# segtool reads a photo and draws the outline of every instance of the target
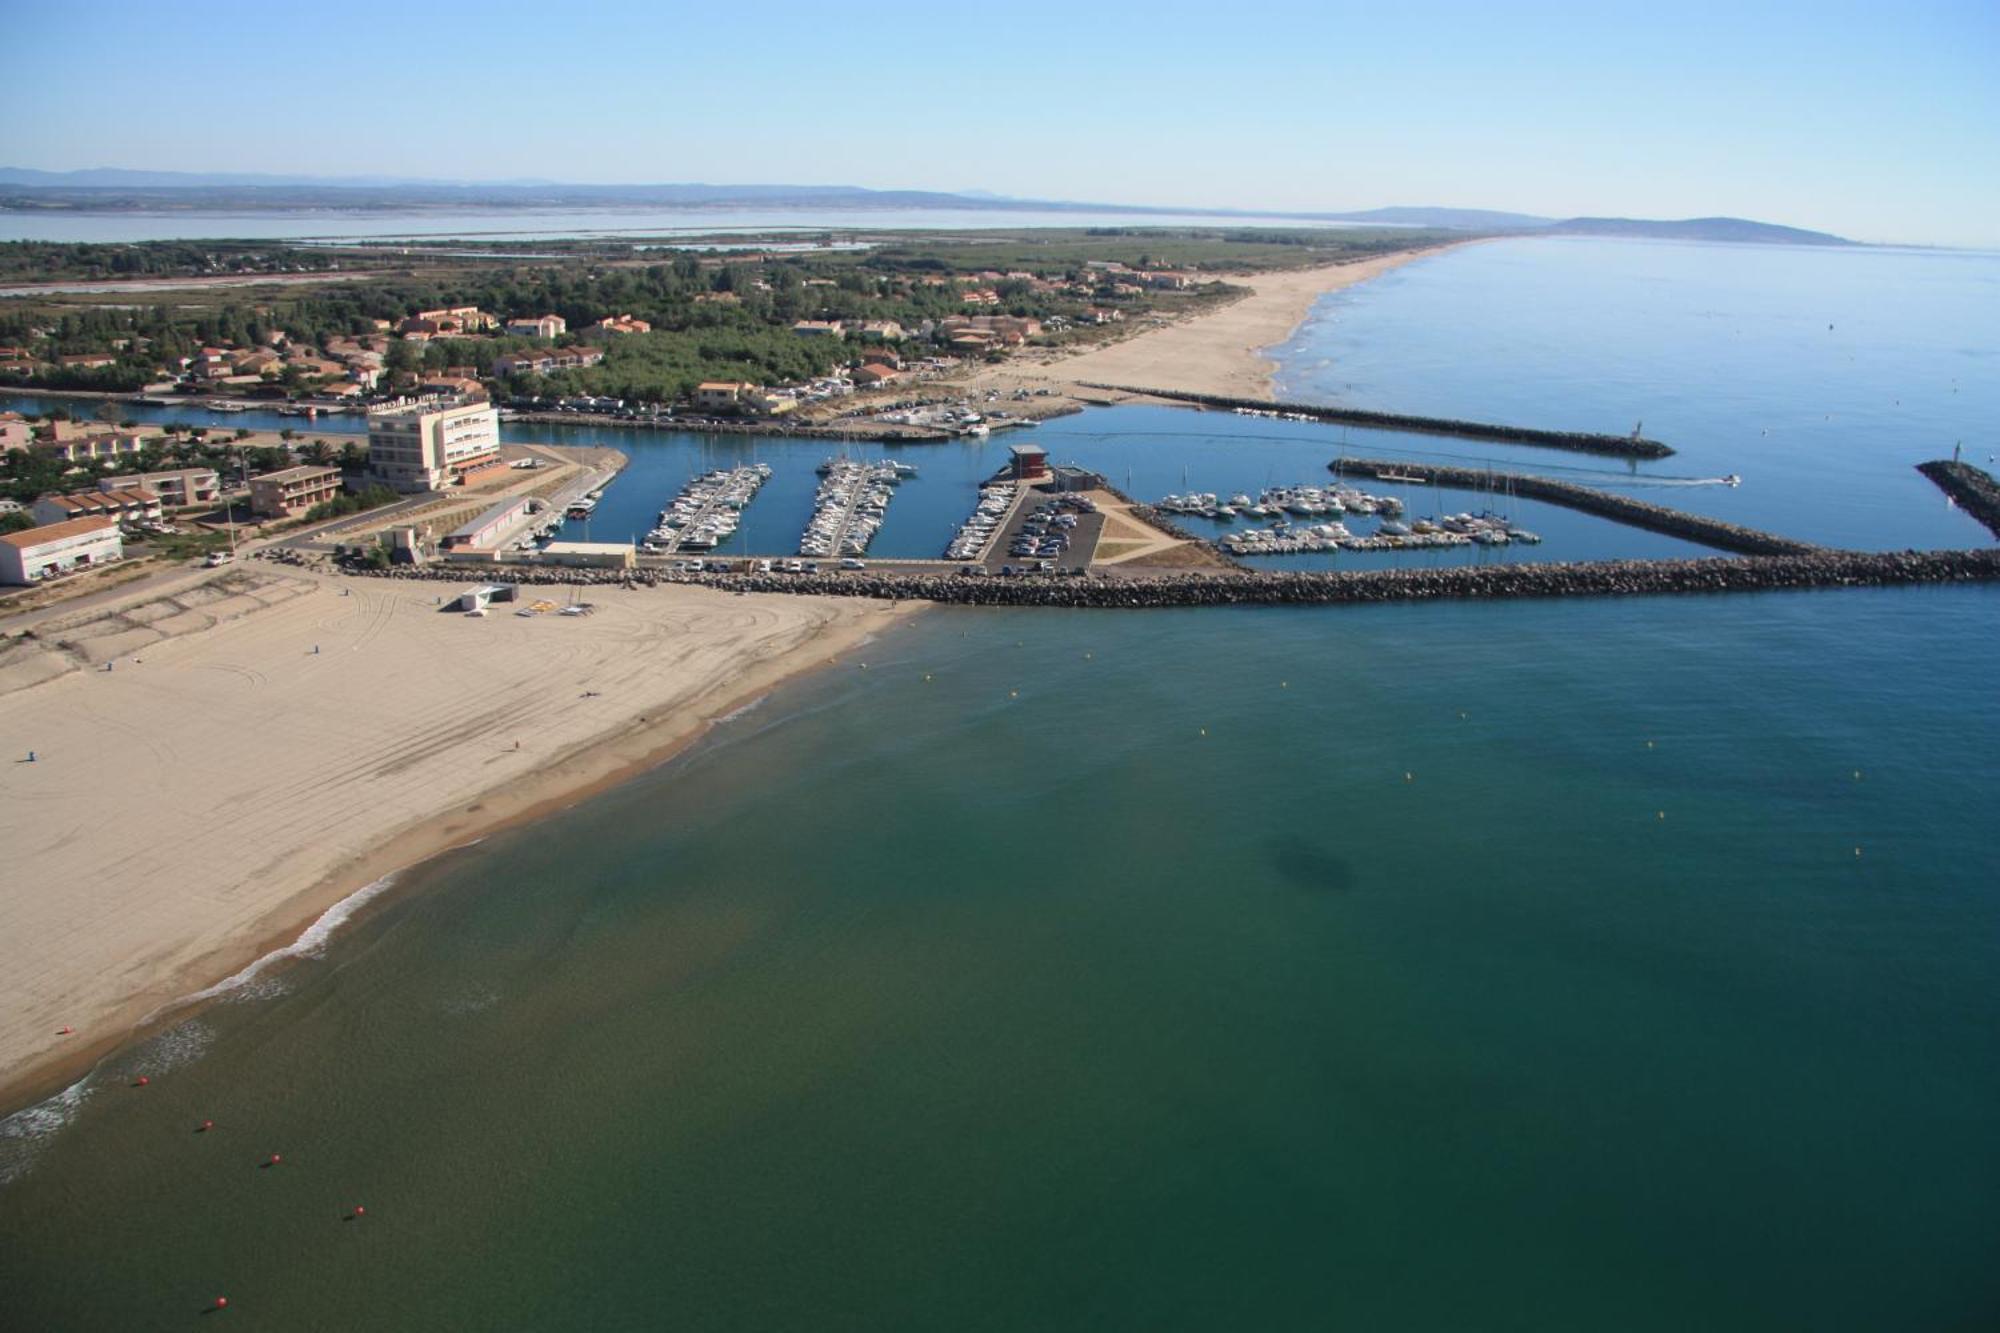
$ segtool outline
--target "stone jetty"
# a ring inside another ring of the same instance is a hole
[[[1556,430],[1313,404],[1285,403],[1179,391],[1079,381],[1082,387],[1137,395],[1262,415],[1298,418],[1370,428],[1453,436],[1641,459],[1661,459],[1676,452],[1664,443],[1639,436]]]
[[[619,571],[500,565],[481,577],[524,584],[646,586],[692,584],[739,592],[830,595],[971,605],[1122,609],[1243,605],[1321,605],[1466,599],[1470,600],[1743,592],[2000,581],[2000,548],[1964,551],[1844,552],[1673,560],[1636,560],[1349,571],[1163,573],[1125,577],[1100,575],[999,578],[945,574],[825,573],[818,575],[688,574],[652,569]],[[391,567],[377,577],[466,583],[467,571],[442,567]]]
[[[1957,503],[1959,507],[1982,523],[1996,538],[2000,540],[2000,484],[1987,472],[1973,465],[1951,460],[1936,460],[1916,465],[1918,470],[1931,480]]]
[[[1369,459],[1337,458],[1328,468],[1340,476],[1416,478],[1431,484],[1478,490],[1510,488],[1515,495],[1534,498],[1719,549],[1749,555],[1795,555],[1812,553],[1824,549],[1808,543],[1573,483],[1528,474]]]

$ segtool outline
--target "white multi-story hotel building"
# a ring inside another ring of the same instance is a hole
[[[490,404],[474,403],[441,406],[434,403],[376,411],[369,415],[369,479],[403,492],[435,491],[456,483],[468,473],[499,464],[498,413]]]

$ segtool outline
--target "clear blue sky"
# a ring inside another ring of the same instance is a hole
[[[1887,241],[2000,245],[2000,0],[1952,3],[1536,4],[1134,3],[678,4],[412,0],[205,10],[185,4],[0,2],[9,58],[7,165],[645,182],[804,183],[993,191],[1022,196],[1204,207],[1339,209],[1415,204],[1664,217],[1731,213]]]

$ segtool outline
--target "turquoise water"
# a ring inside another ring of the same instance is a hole
[[[410,873],[315,957],[279,970],[104,1066],[68,1100],[0,1131],[0,1323],[29,1328],[169,1327],[227,1294],[230,1317],[273,1328],[822,1328],[1974,1329],[2000,1321],[2000,1042],[2000,846],[1990,812],[2000,773],[2000,591],[1933,588],[1702,598],[1131,614],[934,611],[721,726],[698,750],[635,783]],[[1069,420],[1135,438],[1238,419],[1114,412]],[[1524,358],[1517,376],[1593,383],[1598,341],[1583,338],[1566,357]],[[1806,455],[1873,478],[1890,472],[1865,440]],[[1219,432],[1216,469],[1258,466],[1254,441]],[[1461,252],[1469,290],[1483,290],[1492,246]],[[1793,495],[1841,490],[1788,460]],[[1442,410],[1451,376],[1405,387]],[[1584,267],[1572,301],[1612,280]]]

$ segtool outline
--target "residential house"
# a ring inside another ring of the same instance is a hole
[[[545,314],[538,317],[523,317],[508,320],[504,328],[508,334],[551,339],[567,332],[567,324],[563,318],[554,314]]]
[[[751,382],[704,382],[698,385],[694,394],[694,405],[700,410],[712,412],[734,412],[742,409],[746,396],[755,393],[758,387]]]
[[[589,345],[578,345],[565,348],[540,349],[503,355],[493,362],[493,373],[497,378],[528,373],[545,374],[560,370],[581,369],[601,363],[604,358],[604,349]]]
[[[866,388],[893,383],[901,376],[900,370],[885,363],[873,362],[860,367],[851,374],[855,385]]]
[[[249,482],[252,510],[257,516],[280,519],[298,517],[317,505],[336,498],[342,490],[342,474],[338,468],[315,466],[296,466],[252,477]]]
[[[24,416],[17,412],[0,412],[0,454],[27,448],[32,439],[32,429]]]
[[[99,459],[115,459],[137,455],[149,444],[163,438],[165,433],[157,427],[126,427],[100,423],[55,422],[44,428],[43,436],[32,441],[31,448],[71,464]]]
[[[793,333],[805,337],[828,337],[838,339],[845,337],[845,329],[839,321],[817,320],[798,320],[792,327]]]
[[[213,468],[192,467],[180,469],[132,475],[123,475],[100,479],[98,489],[106,491],[130,487],[136,487],[155,493],[166,508],[178,508],[215,502],[220,494],[220,478]]]
[[[651,332],[652,325],[648,322],[628,314],[605,317],[592,327],[609,334],[634,334]],[[727,296],[732,301],[737,300],[732,293],[704,293],[696,297],[697,302],[711,296]]]
[[[88,353],[59,355],[56,363],[63,369],[86,369],[108,367],[116,364],[117,358],[115,354],[108,352],[92,352]]]
[[[484,384],[476,378],[445,373],[436,375],[427,375],[421,380],[416,390],[417,395],[447,397],[463,401],[485,401],[488,395]]]
[[[414,325],[436,335],[453,335],[482,332],[494,328],[498,322],[496,317],[481,310],[476,305],[420,311],[412,319],[404,321],[405,325]]]
[[[163,521],[164,513],[160,497],[148,490],[135,487],[81,492],[64,495],[47,495],[36,500],[31,508],[37,523],[52,524],[82,518],[107,516],[124,525],[154,525]]]

